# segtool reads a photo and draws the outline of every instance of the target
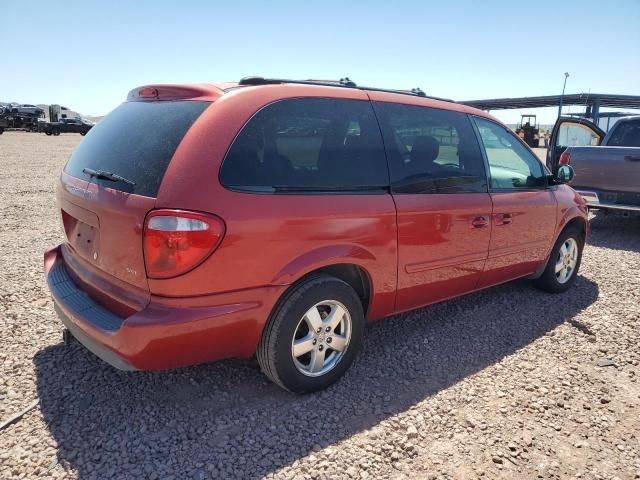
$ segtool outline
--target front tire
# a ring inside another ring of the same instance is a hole
[[[321,390],[336,382],[346,371],[353,361],[362,341],[365,320],[361,301],[351,286],[339,279],[326,275],[318,275],[305,280],[288,291],[276,307],[265,327],[257,353],[257,359],[262,370],[274,383],[293,393],[306,393]]]
[[[559,293],[564,292],[572,286],[577,276],[580,266],[584,244],[584,240],[580,231],[574,227],[569,227],[562,232],[555,244],[550,255],[548,263],[542,275],[534,281],[534,285],[540,289],[552,293]]]

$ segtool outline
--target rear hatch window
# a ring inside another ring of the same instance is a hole
[[[193,123],[208,106],[211,102],[191,101],[159,101],[155,102],[125,102],[118,107],[92,128],[73,153],[63,171],[75,177],[89,179],[89,175],[82,170],[105,171],[122,177],[130,182],[93,178],[93,182],[118,190],[150,197],[156,197],[163,177],[172,157],[180,142]]]
[[[640,147],[640,120],[632,121],[619,122],[607,143],[607,146],[636,147]]]

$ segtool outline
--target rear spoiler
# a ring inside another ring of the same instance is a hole
[[[148,85],[135,88],[130,91],[127,96],[127,101],[160,101],[183,100],[195,100],[212,101],[224,94],[224,91],[219,88],[212,85],[181,85],[167,84],[165,85]]]

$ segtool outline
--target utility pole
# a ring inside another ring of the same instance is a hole
[[[558,117],[562,116],[561,115],[563,103],[563,96],[564,96],[567,79],[570,76],[568,72],[565,72],[564,75],[564,82],[561,96],[560,97],[559,108],[558,113]]]

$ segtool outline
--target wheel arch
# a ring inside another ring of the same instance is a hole
[[[588,234],[588,220],[579,214],[578,216],[575,216],[565,223],[558,233],[556,237],[556,241],[562,232],[569,228],[576,227],[581,233],[584,241],[586,242]]]
[[[360,299],[365,317],[366,318],[369,308],[372,296],[372,284],[371,277],[367,270],[361,266],[351,263],[337,263],[324,266],[316,269],[303,276],[300,280],[320,274],[325,274],[340,279],[352,287]]]
[[[323,247],[309,251],[291,261],[274,276],[272,284],[289,285],[287,292],[312,275],[326,274],[344,281],[354,289],[361,300],[365,317],[369,310],[376,288],[374,279],[367,266],[376,262],[377,260],[374,254],[361,246],[344,244]]]
[[[373,296],[373,282],[369,273],[363,266],[355,263],[345,262],[337,262],[315,267],[300,274],[288,287],[282,294],[274,306],[272,312],[277,310],[281,303],[288,297],[289,293],[303,283],[319,275],[327,275],[343,281],[353,288],[361,302],[365,319],[370,308]]]

